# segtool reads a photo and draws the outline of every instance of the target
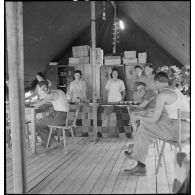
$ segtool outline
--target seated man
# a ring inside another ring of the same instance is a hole
[[[139,65],[137,65],[134,67],[135,75],[132,81],[131,82],[132,87],[131,90],[130,97],[131,95],[130,99],[132,100],[133,99],[135,101],[140,101],[140,96],[138,92],[137,94],[136,88],[136,84],[137,82],[141,82],[145,83],[145,76],[143,76],[143,68]]]
[[[131,112],[139,112],[143,111],[145,113],[151,109],[153,110],[155,106],[156,102],[156,98],[157,94],[151,89],[147,89],[146,84],[142,82],[136,82],[136,90],[140,95],[140,100],[139,105],[132,105]],[[125,151],[125,156],[130,155],[130,153],[129,151]],[[132,149],[134,144],[130,144],[128,148],[131,149]]]
[[[160,92],[159,93],[156,99],[156,105],[154,111],[153,116],[149,117],[145,116],[137,116],[133,114],[131,116],[131,120],[140,120],[140,125],[138,129],[137,134],[134,141],[134,147],[133,151],[129,157],[129,158],[133,159],[137,161],[137,165],[133,168],[127,170],[130,175],[146,175],[146,159],[148,152],[150,143],[152,143],[153,139],[160,138],[169,140],[176,141],[179,135],[178,134],[179,123],[177,117],[178,109],[185,111],[189,111],[189,104],[183,95],[179,90],[174,87],[168,86],[169,79],[167,74],[163,72],[159,72],[154,76],[156,90]],[[182,121],[182,129],[189,129],[189,123]],[[163,112],[164,109],[167,112]]]
[[[48,139],[49,134],[49,130],[48,125],[63,125],[65,124],[66,114],[67,116],[68,104],[67,99],[65,93],[61,90],[56,90],[58,89],[51,90],[51,89],[48,85],[48,81],[41,81],[40,80],[39,85],[42,91],[44,91],[47,95],[43,99],[36,103],[34,103],[35,108],[36,107],[39,107],[47,103],[51,102],[53,106],[54,110],[54,115],[52,116],[46,116],[40,119],[37,123],[37,131],[42,141],[42,146],[46,147]],[[58,143],[56,140],[52,134],[50,144],[50,149],[53,149],[57,147]]]
[[[157,94],[153,91],[154,90],[148,89],[146,88],[146,84],[142,82],[136,82],[136,91],[139,92],[140,96],[140,101],[139,103],[141,104],[137,105],[133,105],[134,109],[136,106],[136,108],[140,108],[153,107],[155,106],[155,102]]]

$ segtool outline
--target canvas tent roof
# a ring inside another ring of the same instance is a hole
[[[188,1],[181,2],[177,1],[171,2],[164,2],[160,1],[152,2],[120,1],[115,1],[117,8],[117,17],[124,20],[126,28],[123,32],[120,32],[120,42],[117,49],[118,52],[134,49],[138,51],[147,51],[151,63],[160,65],[181,64],[189,64],[190,62],[190,2]],[[36,72],[43,71],[47,68],[48,63],[52,60],[58,60],[59,62],[66,63],[67,58],[71,56],[71,47],[78,45],[90,45],[90,19],[91,13],[90,6],[90,2],[85,1],[81,2],[61,1],[31,1],[23,3],[24,39],[24,63],[25,81],[31,81],[34,79]],[[110,2],[106,0],[106,21],[102,21],[102,2],[96,2],[96,33],[97,47],[104,49],[104,53],[112,53],[113,21],[113,8]]]

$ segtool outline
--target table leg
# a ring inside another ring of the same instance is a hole
[[[128,113],[129,115],[129,119],[130,117],[130,106],[127,106]]]
[[[32,129],[31,127],[32,131],[31,129],[32,139],[32,153],[36,153],[36,113],[35,109],[31,109],[31,119]]]

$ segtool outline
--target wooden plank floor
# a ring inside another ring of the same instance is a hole
[[[171,193],[174,175],[173,162],[173,151],[168,144],[165,148],[164,161],[162,162],[162,166],[159,170],[158,175],[155,174],[155,169],[158,161],[158,157],[155,145],[151,144],[146,164],[147,164],[147,172],[146,176],[130,176],[125,172],[123,170],[129,167],[134,162],[124,157],[124,151],[132,140],[121,138],[101,138],[95,145],[89,137],[76,137],[78,145],[76,149],[75,149],[73,141],[70,137],[67,140],[68,154],[65,156],[62,142],[57,149],[47,153],[42,153],[38,145],[38,154],[32,154],[31,151],[26,151],[27,193],[32,194],[111,194],[137,194],[144,193],[142,194],[159,193]],[[13,182],[12,154],[11,149],[6,148],[6,193],[14,193]]]

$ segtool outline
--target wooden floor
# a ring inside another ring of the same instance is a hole
[[[162,167],[160,168],[157,177],[155,174],[155,169],[158,158],[156,148],[154,144],[151,144],[147,161],[147,176],[129,176],[126,172],[122,171],[133,163],[134,162],[124,157],[124,150],[127,149],[127,145],[133,141],[123,138],[101,138],[95,145],[89,137],[76,137],[78,144],[77,149],[75,149],[72,139],[68,138],[67,147],[68,145],[68,154],[65,156],[62,143],[60,143],[60,147],[53,151],[46,153],[41,152],[39,145],[38,148],[38,154],[32,154],[30,150],[26,152],[26,162],[27,166],[26,170],[27,174],[27,193],[38,194],[71,194],[75,193],[80,194],[117,194],[121,193],[125,194],[154,193],[171,193],[174,175],[173,162],[173,150],[171,151],[170,145],[166,145],[164,158]],[[6,193],[14,193],[13,182],[12,154],[11,150],[7,148],[6,153]]]

